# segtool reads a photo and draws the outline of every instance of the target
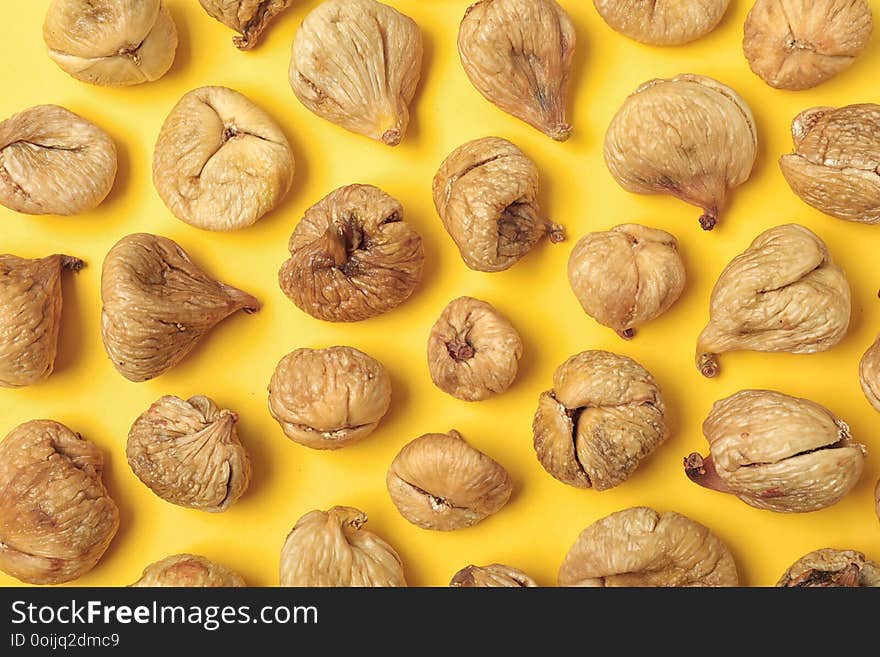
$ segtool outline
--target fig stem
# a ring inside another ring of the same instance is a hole
[[[547,230],[548,238],[551,243],[560,243],[564,241],[566,236],[564,227],[558,224],[548,221],[547,224]]]
[[[699,356],[697,363],[698,368],[703,376],[707,378],[714,378],[719,373],[719,367],[716,354],[704,353]]]
[[[620,330],[616,331],[619,336],[625,340],[629,340],[633,339],[636,333],[635,329],[631,328],[626,328],[628,329]]]
[[[402,137],[401,132],[398,128],[392,128],[385,131],[382,135],[381,139],[383,143],[390,146],[394,146],[398,145],[401,141]]]
[[[61,268],[70,270],[74,272],[78,272],[85,268],[86,264],[83,260],[72,256],[65,255],[61,255]]]
[[[721,479],[716,470],[711,456],[703,457],[698,453],[694,452],[687,456],[683,461],[685,472],[689,479],[695,483],[709,489],[728,493],[732,492],[725,482]]]
[[[569,139],[572,131],[572,126],[567,123],[561,123],[554,126],[547,130],[546,134],[556,141],[563,142]]]
[[[717,223],[717,217],[714,211],[707,211],[700,217],[699,221],[700,225],[704,231],[710,231],[714,229]]]

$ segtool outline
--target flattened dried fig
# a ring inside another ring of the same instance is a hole
[[[744,252],[732,260],[721,274],[713,290],[710,302],[710,320],[698,338],[695,363],[705,377],[715,377],[718,372],[717,356],[722,353],[744,349],[765,352],[783,352],[805,354],[829,350],[844,337],[848,329],[851,310],[850,290],[845,274],[834,262],[823,241],[808,229],[795,223],[776,227],[761,233]]]
[[[251,473],[250,459],[236,432],[237,414],[228,410],[220,410],[212,400],[203,396],[193,397],[186,401],[174,396],[164,396],[157,401],[135,421],[129,433],[126,448],[128,463],[137,477],[160,498],[177,505],[212,512],[224,511],[240,498],[248,487]]]
[[[53,0],[48,9],[43,27],[43,36],[50,58],[63,70],[78,80],[93,84],[107,86],[128,86],[156,80],[162,77],[172,66],[178,44],[178,33],[170,12],[161,0]]]
[[[100,128],[76,114],[58,105],[40,105],[25,110],[0,123],[0,204],[20,213],[38,215],[45,214],[72,215],[94,209],[106,198],[112,188],[117,169],[117,151],[112,139]]]
[[[297,225],[289,241],[290,259],[285,262],[279,273],[279,282],[282,290],[300,309],[321,320],[340,322],[360,321],[394,309],[410,297],[420,281],[424,259],[421,237],[403,218],[403,208],[397,200],[374,186],[355,184],[336,189],[308,210]]]
[[[880,587],[880,565],[869,560],[861,553],[850,550],[840,550],[825,548],[809,553],[794,563],[783,575],[776,587]]]
[[[251,295],[213,279],[192,261],[184,250],[172,240],[156,235],[137,233],[122,238],[110,251],[104,261],[101,285],[102,301],[102,334],[105,348],[116,369],[130,381],[141,382],[158,376],[179,363],[214,326],[239,309],[252,314],[260,308],[260,303]]]
[[[278,364],[269,385],[269,410],[281,426],[286,436],[296,442],[315,449],[338,449],[359,441],[373,432],[388,410],[391,399],[391,383],[387,372],[381,363],[364,353],[353,348],[344,346],[321,349],[299,349],[285,356]]]
[[[492,564],[484,567],[470,565],[459,571],[454,575],[450,583],[450,587],[538,587],[537,583],[531,577],[519,570],[502,564]]]
[[[794,192],[806,203],[826,214],[845,220],[871,224],[880,223],[880,104],[858,104],[840,108],[818,107],[804,111],[793,120],[792,129],[795,152],[781,156],[779,162],[783,175]]]
[[[490,457],[469,445],[457,431],[453,430],[446,434],[426,434],[405,445],[395,458],[388,471],[386,482],[392,501],[405,519],[421,528],[448,531],[469,527],[500,510],[507,502],[513,490],[513,484],[507,471]]]
[[[865,353],[860,362],[860,381],[864,394],[871,405],[878,411],[880,411],[880,337],[879,337]]]
[[[709,444],[710,455],[705,458],[694,452],[685,459],[685,470],[690,479],[705,487],[732,494],[753,507],[780,512],[808,512],[834,505],[855,486],[863,472],[866,450],[864,445],[854,442],[847,424],[816,403],[767,390],[745,390],[716,402],[703,425],[703,432]]]
[[[555,478],[574,487],[605,490],[618,485],[630,477],[641,462],[666,440],[668,433],[664,420],[665,408],[660,389],[648,371],[629,358],[604,351],[585,351],[569,358],[554,373],[554,388],[541,394],[533,423],[534,447],[541,465]]]
[[[678,243],[674,236],[664,231],[633,224],[624,224],[607,231],[588,234],[575,245],[568,262],[568,278],[573,291],[585,312],[601,324],[611,328],[627,340],[635,335],[635,328],[661,315],[672,306],[679,297],[685,285],[685,269],[678,251]]]
[[[94,444],[61,424],[50,420],[34,420],[14,428],[0,444],[0,570],[22,581],[34,584],[56,584],[73,580],[90,571],[102,556],[115,534],[119,524],[118,509],[102,482],[103,455]]]
[[[661,193],[668,194],[704,209],[699,222],[705,231],[713,229],[726,205],[729,192],[749,179],[757,154],[757,140],[755,123],[750,109],[735,91],[715,80],[704,76],[685,74],[669,79],[656,79],[644,83],[626,100],[609,125],[604,144],[605,159],[612,176],[625,190],[645,194]]]
[[[153,164],[153,180],[160,197],[175,216],[188,224],[207,230],[228,231],[250,226],[278,205],[291,186],[294,173],[294,159],[285,135],[271,117],[240,93],[225,87],[203,87],[185,94],[165,120],[156,143]]]
[[[300,518],[287,538],[281,552],[280,584],[284,587],[406,587],[401,559],[395,550],[381,538],[362,527],[367,521],[367,515],[354,507],[335,506],[325,512],[317,510],[311,511]]]
[[[524,121],[558,141],[565,141],[570,135],[572,128],[566,117],[567,91],[576,40],[574,25],[566,12],[553,0],[481,0],[468,8],[459,29],[458,48],[463,67],[474,87],[488,100],[504,111]]]
[[[642,0],[594,0],[595,7],[600,15],[612,29],[632,39],[646,44],[663,46],[680,45],[694,41],[706,35],[716,28],[727,10],[730,0],[656,0],[649,2]]]
[[[738,586],[739,581],[734,560],[727,546],[705,526],[675,512],[659,513],[648,507],[633,507],[604,517],[583,530],[565,558],[558,574],[558,586],[605,587],[715,587]]]
[[[263,32],[274,19],[291,5],[292,0],[199,0],[200,4],[210,16],[237,32],[241,35],[233,37],[233,43],[239,50],[249,50],[256,46],[260,40]]]
[[[134,587],[246,587],[243,577],[224,566],[199,555],[187,554],[178,554],[163,559],[147,566],[139,580],[129,586]]]
[[[873,22],[870,5],[863,0],[757,0],[748,14],[744,27],[743,49],[752,71],[772,87],[793,90],[801,90],[811,88],[833,77],[850,66],[867,46],[871,36]]]
[[[0,255],[0,387],[21,387],[35,384],[49,377],[53,370],[56,356],[62,304],[61,273],[65,268],[77,272],[85,266],[84,261],[65,255],[54,255],[39,259],[31,260],[8,255]]]
[[[409,122],[409,107],[420,78],[423,51],[421,32],[414,21],[391,7],[372,0],[325,0],[306,16],[294,39],[289,74],[290,83],[295,95],[305,107],[317,115],[348,130],[394,146],[404,138]]]

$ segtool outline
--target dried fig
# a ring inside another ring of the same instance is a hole
[[[748,14],[744,27],[743,49],[752,71],[773,88],[800,90],[811,88],[833,77],[851,65],[856,57],[866,48],[870,39],[873,25],[871,9],[865,0],[757,0]]]
[[[389,375],[381,363],[364,353],[353,348],[344,346],[321,349],[298,349],[287,355],[279,363],[269,384],[269,410],[281,426],[286,436],[296,442],[315,449],[338,449],[359,441],[372,433],[388,410],[391,399],[391,385]]]
[[[455,397],[467,401],[478,401],[506,391],[516,377],[519,359],[522,353],[522,342],[515,328],[489,303],[469,297],[459,297],[448,304],[431,330],[427,347],[429,371],[434,384],[442,390]]]
[[[290,83],[295,95],[305,107],[317,115],[348,130],[394,146],[404,138],[409,122],[409,107],[420,79],[423,50],[421,32],[414,21],[391,7],[372,0],[325,0],[306,16],[294,39],[289,74]]]
[[[879,519],[880,517],[880,480],[878,480],[877,484],[874,491],[875,501],[875,510]]]
[[[710,455],[705,458],[694,452],[685,459],[685,472],[691,480],[705,487],[732,494],[753,507],[780,512],[808,512],[834,505],[855,486],[863,471],[866,448],[853,440],[848,425],[817,403],[768,390],[745,390],[716,402],[703,425],[703,432],[709,444]]]
[[[469,527],[500,510],[511,496],[513,485],[508,472],[490,457],[469,445],[457,431],[453,430],[446,434],[425,434],[404,446],[393,461],[388,471],[386,482],[392,501],[405,519],[421,528],[448,531]]]
[[[666,440],[668,433],[664,420],[665,408],[660,389],[648,371],[629,358],[604,351],[585,351],[569,358],[554,373],[554,388],[541,394],[533,423],[534,447],[541,465],[555,478],[574,487],[605,490],[618,485],[630,477],[641,462]]]
[[[73,580],[90,571],[98,562],[116,533],[119,523],[118,509],[102,482],[103,455],[94,444],[61,424],[50,420],[34,420],[14,428],[0,444],[0,570],[22,581],[34,584],[56,584]]]
[[[558,574],[558,586],[605,587],[717,587],[738,586],[739,581],[734,560],[727,546],[705,526],[675,512],[660,513],[648,507],[633,507],[604,517],[583,530],[565,558]]]
[[[25,110],[0,123],[0,204],[17,212],[35,215],[47,214],[72,215],[94,209],[107,197],[113,185],[117,169],[117,151],[112,139],[100,128],[76,114],[58,105],[40,105]]]
[[[713,290],[710,302],[710,320],[698,338],[695,363],[705,377],[715,377],[718,372],[717,356],[722,353],[743,349],[765,352],[783,352],[805,354],[829,350],[844,337],[848,329],[851,310],[850,290],[845,274],[833,261],[824,242],[807,228],[793,223],[776,227],[761,233],[744,252],[732,260],[721,274]]]
[[[860,362],[860,380],[863,391],[870,404],[878,411],[880,411],[880,337],[879,337],[864,354]]]
[[[165,204],[177,218],[198,228],[219,231],[234,230],[250,226],[278,205],[291,186],[294,173],[294,159],[287,139],[272,118],[239,92],[223,87],[203,87],[185,94],[164,122],[155,147],[153,166],[154,186]]]
[[[558,141],[565,141],[570,135],[572,128],[566,117],[567,92],[576,39],[574,25],[566,12],[553,0],[481,0],[468,8],[459,28],[458,49],[465,72],[476,89],[488,100],[504,111],[524,121]]]
[[[421,279],[424,253],[420,236],[403,218],[403,208],[399,202],[378,188],[368,185],[354,184],[337,189],[309,209],[297,225],[289,241],[290,259],[285,262],[279,273],[279,282],[282,290],[300,309],[321,320],[339,322],[361,321],[396,308],[411,296]]]
[[[178,33],[170,12],[161,0],[51,0],[43,27],[43,36],[50,58],[63,70],[78,80],[102,86],[130,86],[159,79],[171,68],[178,44]]]
[[[628,98],[612,120],[605,137],[604,152],[606,163],[613,177],[627,191],[645,194],[661,193],[668,194],[704,209],[699,223],[705,231],[713,229],[726,205],[729,192],[748,180],[757,155],[757,140],[755,123],[750,109],[735,91],[715,80],[704,76],[685,74],[669,79],[656,79],[644,83]]]
[[[53,255],[40,259],[30,260],[7,254],[0,256],[0,387],[21,387],[35,384],[49,377],[53,370],[56,355],[62,305],[61,273],[66,269],[76,272],[85,266],[84,261],[65,255]]]
[[[101,285],[102,301],[102,332],[105,348],[116,369],[129,380],[139,382],[158,376],[179,363],[214,326],[239,309],[252,314],[259,309],[260,303],[251,295],[213,279],[192,261],[184,250],[172,240],[156,235],[139,233],[125,236],[111,249],[104,261]]]
[[[634,40],[650,45],[667,46],[682,45],[697,40],[714,30],[720,22],[730,4],[730,0],[664,0],[649,2],[642,0],[594,0],[594,4],[599,14],[612,29]]]
[[[492,272],[508,269],[533,248],[545,233],[553,243],[564,241],[565,233],[562,227],[545,219],[538,205],[538,171],[533,162],[517,147],[509,141],[494,137],[488,137],[469,142],[459,147],[446,158],[433,179],[433,195],[435,206],[447,230],[455,242],[466,265],[474,270]]]
[[[362,528],[367,521],[366,514],[353,507],[336,506],[326,511],[314,510],[301,517],[287,538],[281,552],[280,584],[284,587],[406,587],[401,559],[395,550],[375,533]]]
[[[537,583],[531,577],[519,570],[502,564],[492,564],[484,567],[470,565],[459,571],[454,575],[450,583],[450,587],[538,587]]]
[[[239,499],[248,487],[251,473],[251,463],[247,452],[240,442],[236,430],[238,415],[230,410],[220,410],[212,400],[201,395],[185,400],[172,396],[163,396],[135,421],[129,433],[126,448],[128,463],[137,477],[160,498],[177,505],[212,512],[223,512]]]
[[[880,565],[866,559],[864,555],[856,551],[825,548],[812,552],[797,560],[783,575],[776,587],[880,587]]]
[[[260,40],[263,32],[274,19],[291,5],[292,0],[199,0],[200,4],[210,16],[235,31],[240,35],[232,38],[233,43],[239,50],[249,50],[256,46]]]
[[[568,278],[573,291],[585,312],[601,324],[612,328],[622,337],[628,339],[634,336],[636,327],[658,317],[671,307],[679,297],[685,285],[685,269],[678,251],[678,243],[674,236],[664,231],[633,224],[624,224],[607,231],[590,233],[575,245],[568,262]]]
[[[795,152],[781,156],[779,163],[784,177],[794,192],[806,203],[826,214],[845,220],[871,224],[880,222],[880,104],[859,104],[840,108],[820,107],[809,109],[798,115],[791,124]]]
[[[167,557],[146,567],[140,579],[129,586],[134,587],[242,587],[246,586],[242,577],[233,571],[220,564],[213,562],[202,556],[190,554],[179,554]]]

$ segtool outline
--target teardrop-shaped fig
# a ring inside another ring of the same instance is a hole
[[[865,558],[864,554],[850,550],[839,550],[827,548],[814,551],[797,560],[783,575],[776,587],[880,587],[880,565]]]
[[[408,127],[410,112],[409,107],[420,79],[423,50],[421,32],[414,21],[391,7],[372,0],[325,0],[306,16],[294,39],[289,74],[289,80],[294,93],[305,107],[317,115],[348,130],[394,146],[402,140]]]
[[[474,87],[488,100],[506,112],[524,121],[558,141],[569,139],[572,128],[566,117],[567,92],[576,39],[574,25],[565,10],[553,0],[481,0],[468,8],[459,28],[458,48],[463,67]]]
[[[450,587],[538,587],[537,582],[520,570],[501,564],[491,564],[483,567],[470,565],[457,572],[450,582]]]
[[[749,179],[757,154],[757,134],[752,112],[743,99],[732,89],[714,79],[699,75],[683,74],[670,79],[656,79],[644,83],[626,100],[609,125],[604,144],[605,159],[612,176],[625,190],[645,194],[669,194],[704,209],[699,222],[705,231],[714,228],[727,203],[729,192]]]
[[[179,554],[164,558],[147,566],[144,570],[140,579],[129,586],[134,587],[242,587],[246,586],[242,577],[237,573],[224,566],[199,555],[187,554]]]
[[[634,40],[651,45],[669,46],[686,44],[701,38],[715,29],[723,17],[731,0],[655,0],[649,3],[644,0],[594,0],[595,7],[600,15],[612,29]]]
[[[241,50],[250,50],[258,44],[263,32],[276,17],[290,6],[293,0],[199,0],[200,4],[210,16],[238,33],[232,40],[234,45]]]
[[[101,285],[102,301],[102,332],[105,348],[116,369],[129,380],[139,382],[158,376],[179,363],[214,326],[239,309],[252,314],[260,308],[260,303],[251,295],[214,279],[192,261],[184,250],[172,240],[156,235],[137,233],[124,237],[112,247],[104,261]]]

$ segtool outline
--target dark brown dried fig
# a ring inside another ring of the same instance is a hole
[[[517,569],[500,564],[492,564],[482,567],[470,565],[459,571],[454,575],[450,583],[450,587],[538,587],[537,583],[528,575]]]
[[[234,45],[241,50],[250,50],[258,44],[263,32],[274,19],[291,5],[293,0],[199,0],[200,4],[210,16],[238,33],[232,40]]]
[[[129,586],[134,587],[246,587],[243,577],[224,566],[199,555],[187,554],[179,554],[164,558],[147,566],[144,570],[140,579]]]
[[[666,46],[687,44],[704,36],[716,28],[727,10],[731,0],[653,0],[649,2],[645,0],[594,0],[595,7],[606,23],[616,31],[632,39],[646,44]]]
[[[799,559],[785,572],[776,587],[880,587],[880,565],[865,558],[864,554],[850,550],[840,550],[825,548],[810,553]]]

